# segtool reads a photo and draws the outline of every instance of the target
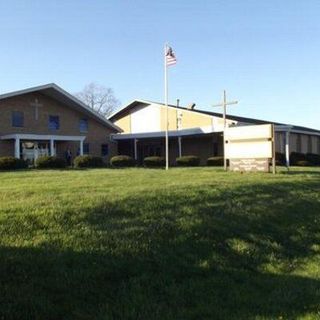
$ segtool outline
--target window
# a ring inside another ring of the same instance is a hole
[[[89,143],[84,143],[83,146],[83,154],[88,155],[89,153]]]
[[[107,156],[108,154],[108,150],[109,152],[108,148],[108,144],[102,144],[101,147],[101,155],[103,156]]]
[[[215,142],[213,144],[213,154],[214,156],[218,156],[218,144],[219,143]]]
[[[301,151],[301,135],[299,134],[297,134],[296,147],[296,151],[300,153]]]
[[[312,137],[310,134],[308,137],[308,153],[312,153]]]
[[[88,132],[88,120],[86,119],[80,119],[79,124],[79,128],[80,132]]]
[[[49,129],[52,130],[58,130],[60,127],[60,123],[59,116],[51,116],[50,114],[49,119]]]
[[[24,125],[24,116],[23,112],[17,111],[13,111],[12,114],[12,126],[15,127],[23,127]]]

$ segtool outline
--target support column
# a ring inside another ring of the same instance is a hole
[[[80,143],[80,148],[79,153],[81,157],[83,154],[83,140],[81,140]]]
[[[134,159],[137,160],[138,160],[138,154],[137,145],[138,139],[134,139]]]
[[[285,148],[286,165],[288,168],[290,165],[290,131],[286,131]]]
[[[179,157],[183,156],[182,155],[182,137],[179,136],[178,139],[178,143]]]
[[[227,171],[227,166],[226,151],[226,128],[225,126],[223,133],[223,154],[224,166],[224,170]]]
[[[16,158],[20,159],[20,138],[15,138],[15,158]]]
[[[50,141],[50,154],[51,156],[55,156],[54,144],[54,140],[52,138]]]

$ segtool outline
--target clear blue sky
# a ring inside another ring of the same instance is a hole
[[[163,101],[163,46],[166,41],[173,47],[178,59],[178,64],[170,69],[170,102],[174,103],[179,97],[182,106],[195,101],[200,109],[213,110],[210,106],[220,100],[224,87],[228,91],[230,99],[238,99],[240,104],[229,108],[230,113],[240,115],[308,126],[320,129],[320,0],[270,0],[266,1],[248,0],[197,0],[122,1],[110,0],[23,0],[0,1],[1,40],[0,61],[0,93],[51,82],[55,82],[71,93],[81,90],[84,85],[93,81],[113,88],[116,95],[123,104],[135,98]]]

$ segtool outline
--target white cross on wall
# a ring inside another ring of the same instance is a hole
[[[39,118],[39,107],[40,109],[43,105],[39,103],[39,101],[36,97],[35,102],[31,103],[30,105],[33,107],[35,107],[35,111],[34,116],[35,114],[35,120],[38,120]]]

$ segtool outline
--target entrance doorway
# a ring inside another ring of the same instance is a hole
[[[35,160],[39,157],[44,156],[49,156],[50,154],[50,143],[48,142],[28,141],[22,141],[21,144],[22,158],[27,161],[31,164],[33,164]]]
[[[146,157],[155,156],[161,156],[162,154],[162,147],[160,143],[156,143],[154,144],[145,144],[138,147],[139,152],[138,155],[138,162],[141,163],[142,163],[144,158]]]

